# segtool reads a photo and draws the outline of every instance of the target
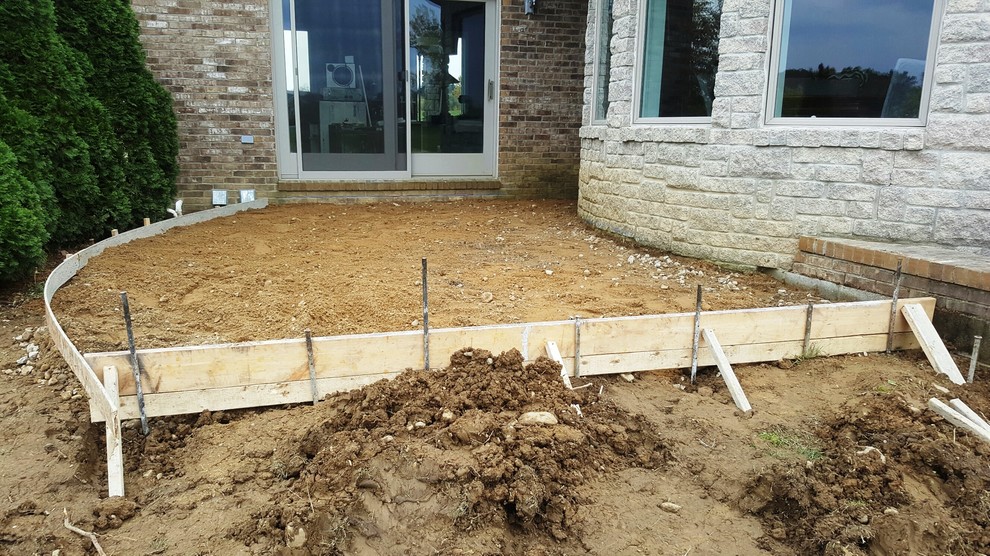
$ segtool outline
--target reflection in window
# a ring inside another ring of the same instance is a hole
[[[722,0],[646,0],[645,29],[640,110],[640,118],[673,117],[707,117],[711,115],[715,78],[718,61],[718,44]]]
[[[595,73],[595,86],[594,93],[595,99],[593,120],[600,121],[606,119],[609,101],[608,92],[610,73],[610,41],[612,33],[613,19],[612,14],[613,0],[600,0],[598,8],[597,37],[597,55]]]
[[[774,116],[780,117],[855,118],[919,118],[921,99],[933,16],[933,0],[837,0],[826,2],[815,0],[786,0],[783,9],[779,56]]]

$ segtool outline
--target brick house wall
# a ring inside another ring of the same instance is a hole
[[[141,40],[148,54],[148,66],[159,81],[172,93],[179,122],[180,156],[179,195],[191,210],[209,206],[211,189],[255,189],[257,196],[279,201],[398,198],[445,198],[467,196],[526,198],[573,198],[577,194],[584,67],[584,38],[587,0],[541,0],[538,15],[524,16],[522,1],[501,0],[498,180],[475,184],[454,178],[440,181],[395,183],[383,182],[311,182],[287,184],[280,192],[276,154],[272,67],[272,46],[269,0],[239,0],[235,2],[196,0],[131,0],[142,30]],[[253,144],[241,143],[242,135],[253,136]]]
[[[587,109],[581,131],[582,143],[579,212],[590,223],[647,244],[692,256],[747,265],[790,268],[801,236],[857,237],[898,242],[930,243],[990,255],[990,25],[990,9],[983,3],[948,0],[941,26],[927,126],[917,128],[764,126],[771,24],[771,0],[724,0],[715,93],[710,125],[631,125],[636,36],[643,32],[637,17],[640,0],[615,0],[611,52],[611,73],[607,125],[591,125]],[[590,47],[586,55],[586,97],[590,99],[594,52]],[[591,3],[589,21],[594,21],[596,1]],[[593,30],[589,24],[587,43],[593,44]]]
[[[521,196],[532,197],[571,198],[576,197],[580,154],[580,132],[584,90],[585,36],[588,0],[540,0],[536,16],[525,16],[522,0],[502,0],[501,10],[499,160],[499,176],[505,190],[518,190]]]
[[[142,42],[147,52],[148,67],[163,86],[172,93],[178,121],[180,175],[178,181],[179,195],[190,209],[209,207],[211,189],[255,189],[259,197],[271,196],[276,190],[277,173],[273,110],[271,35],[267,0],[240,0],[234,3],[198,0],[133,0],[132,5],[140,24]],[[241,135],[253,135],[254,144],[241,144]]]

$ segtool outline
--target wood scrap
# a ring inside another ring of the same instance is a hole
[[[752,411],[752,408],[716,336],[713,330],[705,328],[702,333],[716,361],[716,364],[721,373],[734,402],[738,409],[744,413]]]
[[[561,365],[560,375],[564,384],[567,389],[573,389],[570,379],[557,345],[555,341],[548,340],[546,343],[546,349],[548,357],[549,357],[556,362]]]
[[[85,531],[76,527],[70,522],[67,509],[63,507],[64,519],[64,525],[68,530],[85,537],[89,538],[94,548],[100,556],[107,556],[99,542],[95,533]]]
[[[979,426],[960,413],[950,407],[936,398],[931,398],[928,403],[930,409],[941,416],[954,425],[967,431],[984,441],[990,442],[990,432],[985,431]]]
[[[937,372],[944,374],[955,384],[960,385],[966,383],[962,375],[921,305],[913,303],[906,303],[901,310],[910,327],[917,337],[929,361]]]
[[[949,401],[949,405],[958,412],[966,417],[975,424],[990,434],[990,425],[984,419],[958,398],[954,398]]]

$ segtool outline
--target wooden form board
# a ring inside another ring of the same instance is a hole
[[[138,356],[146,376],[143,383],[147,415],[164,415],[208,409],[214,410],[311,401],[307,354],[303,338],[249,343],[139,350]],[[582,320],[580,376],[678,368],[690,365],[693,313]],[[321,396],[336,388],[369,383],[408,369],[422,368],[422,334],[417,331],[313,338],[316,374]],[[802,354],[807,307],[790,307],[702,312],[702,327],[716,330],[727,358],[733,364],[776,360]],[[431,330],[430,360],[439,362],[463,347],[479,347],[498,353],[516,347],[528,362],[543,354],[547,340],[555,342],[572,376],[574,367],[575,338],[573,321],[550,322]],[[882,350],[886,347],[886,330],[890,312],[889,300],[819,305],[814,308],[811,341],[821,353],[829,355]],[[133,415],[135,387],[126,352],[86,354],[87,365],[100,370],[111,365],[118,369],[122,414],[126,419]],[[895,348],[916,348],[919,344],[902,317],[895,325]],[[714,366],[716,361],[710,350],[701,350],[699,365]],[[922,305],[929,313],[934,310],[934,298],[901,300]],[[224,396],[209,393],[222,389]],[[839,324],[821,322],[834,318]],[[187,402],[179,401],[183,395],[190,396]]]

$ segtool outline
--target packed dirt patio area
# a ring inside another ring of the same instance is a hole
[[[961,398],[979,413],[990,414],[988,377],[958,387],[936,374],[921,352],[824,356],[735,367],[754,412],[738,413],[717,370],[704,367],[693,385],[682,370],[575,379],[588,388],[565,390],[556,364],[543,358],[527,365],[517,352],[490,353],[487,345],[465,346],[427,372],[411,369],[396,378],[304,405],[152,418],[147,438],[131,420],[124,429],[125,498],[108,498],[103,424],[91,424],[83,390],[50,342],[36,285],[0,294],[0,554],[97,554],[89,539],[65,528],[63,507],[76,527],[96,533],[106,554],[554,554],[826,554],[987,554],[990,546],[990,446],[926,409],[929,397]],[[315,336],[409,330],[421,326],[421,258],[429,259],[430,326],[447,327],[694,311],[696,286],[703,286],[705,311],[828,302],[759,274],[635,247],[594,230],[577,219],[575,203],[470,201],[457,203],[283,206],[237,214],[110,249],[96,258],[56,294],[52,307],[72,341],[83,353],[127,349],[119,292],[127,290],[138,348],[297,338],[310,328]],[[34,345],[39,349],[29,371],[16,362]],[[552,413],[551,424],[527,423],[528,412]]]

